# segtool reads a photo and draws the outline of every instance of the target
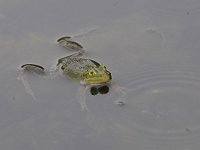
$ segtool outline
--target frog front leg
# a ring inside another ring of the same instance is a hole
[[[86,93],[87,89],[91,87],[92,86],[86,85],[80,85],[80,87],[79,88],[76,96],[81,106],[81,111],[84,111],[85,110],[89,112],[89,110],[86,103]]]
[[[123,95],[126,95],[128,91],[128,88],[121,86],[118,84],[114,82],[110,83],[111,90],[112,88],[114,91]]]
[[[114,100],[114,103],[120,106],[124,106],[126,102],[124,99],[124,97],[129,91],[129,89],[125,87],[121,86],[116,83],[111,83],[110,88],[111,86],[111,89],[119,94],[119,97],[118,98]]]

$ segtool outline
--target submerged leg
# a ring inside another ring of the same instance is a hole
[[[59,66],[56,66],[56,69],[55,67],[51,67],[47,72],[46,70],[46,76],[44,76],[44,78],[51,79],[55,79],[57,76],[59,72]]]
[[[81,106],[81,111],[84,111],[85,110],[89,112],[89,110],[86,103],[86,92],[88,88],[88,86],[80,86],[78,90],[77,96],[80,104]]]
[[[114,103],[118,105],[119,106],[124,106],[126,103],[124,96],[129,92],[129,89],[125,87],[120,86],[115,83],[112,83],[111,86],[112,89],[119,94],[119,97],[116,99],[114,99]]]
[[[72,57],[78,57],[82,56],[85,52],[86,51],[82,49],[80,50],[79,51],[74,53],[75,54],[69,55]]]
[[[115,92],[116,91],[118,93],[123,94],[121,95],[126,95],[128,91],[129,90],[125,87],[120,86],[115,83],[112,83],[111,86],[112,90],[113,88]]]
[[[25,71],[21,71],[23,72],[20,72],[20,74],[18,78],[18,80],[21,80],[25,88],[26,93],[30,94],[35,101],[36,99],[34,93],[31,88],[30,85],[27,80],[27,75],[26,77]]]

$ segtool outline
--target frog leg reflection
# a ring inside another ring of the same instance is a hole
[[[86,93],[87,89],[91,86],[87,85],[88,86],[84,85],[81,85],[78,90],[77,97],[81,106],[81,111],[84,111],[85,110],[89,112],[89,110],[86,103]]]
[[[36,99],[34,93],[31,88],[29,83],[28,82],[27,78],[26,71],[22,70],[19,75],[18,80],[22,81],[23,84],[25,88],[26,93],[30,94],[35,101]]]

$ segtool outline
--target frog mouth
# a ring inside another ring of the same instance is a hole
[[[111,73],[110,75],[110,71],[109,73],[104,75],[100,81],[103,83],[105,83],[109,82],[112,78]]]
[[[101,84],[108,83],[112,78],[111,74],[109,73],[107,74],[106,74],[101,77],[98,77],[91,79],[85,81],[89,84]]]
[[[108,71],[107,71],[110,81],[112,78],[112,76],[110,72]]]

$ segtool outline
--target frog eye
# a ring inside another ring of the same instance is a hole
[[[105,66],[101,66],[100,65],[99,70],[104,71],[106,70],[106,67]]]
[[[96,72],[93,70],[89,72],[89,76],[91,76],[91,77],[96,75]]]
[[[64,64],[62,67],[61,65],[61,69],[64,70],[67,68]]]

